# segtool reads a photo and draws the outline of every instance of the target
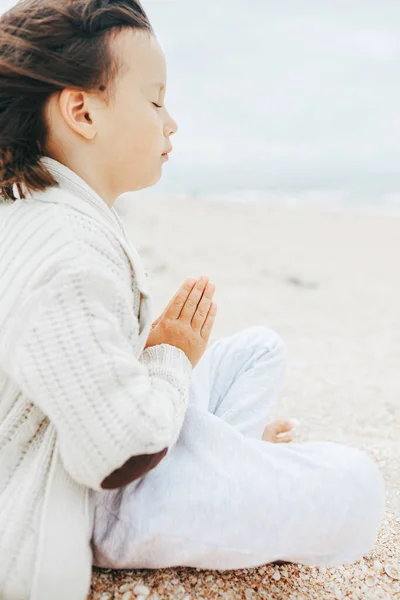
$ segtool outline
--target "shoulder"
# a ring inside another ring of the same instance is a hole
[[[65,205],[55,205],[51,203],[16,201],[14,205],[6,207],[0,216],[0,282],[3,288],[10,277],[16,284],[18,279],[19,287],[27,291],[42,285],[60,271],[70,270],[91,271],[103,274],[104,278],[110,278],[129,290],[133,288],[132,273],[128,259],[117,237],[98,221]]]
[[[123,247],[119,240],[118,234],[111,231],[99,221],[85,214],[80,213],[67,206],[61,206],[59,211],[62,217],[63,224],[66,230],[66,234],[74,250],[76,257],[85,264],[99,267],[113,273],[119,277],[126,277],[128,281],[131,276],[130,264]]]

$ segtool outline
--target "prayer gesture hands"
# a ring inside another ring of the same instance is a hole
[[[164,312],[153,324],[145,348],[164,343],[178,347],[184,352],[194,367],[198,362],[206,349],[214,324],[217,311],[217,304],[212,301],[215,291],[215,285],[209,281],[208,276],[202,276],[197,280],[190,278],[185,280],[180,288],[168,305]]]

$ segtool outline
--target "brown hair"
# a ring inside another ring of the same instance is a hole
[[[22,0],[13,8],[0,17],[0,194],[4,199],[16,200],[12,185],[16,184],[20,198],[25,198],[21,183],[30,191],[42,191],[57,184],[51,174],[40,161],[47,134],[44,112],[45,103],[53,93],[71,87],[88,91],[100,90],[108,93],[119,69],[109,43],[111,33],[128,27],[154,33],[140,2],[132,0]]]

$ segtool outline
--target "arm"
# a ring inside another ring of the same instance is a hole
[[[122,330],[115,308],[123,310],[125,318],[129,318],[137,332],[139,327],[125,283],[112,271],[106,273],[96,267],[78,265],[63,267],[26,301],[31,302],[19,334],[8,338],[9,373],[27,397],[41,409],[57,430],[61,455],[65,468],[76,481],[95,490],[109,489],[125,485],[154,468],[177,439],[186,411],[192,365],[182,350],[167,344],[146,348],[139,362],[134,353],[132,343]]]

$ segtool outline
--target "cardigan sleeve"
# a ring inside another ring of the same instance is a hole
[[[125,311],[125,317],[133,319],[137,334],[139,325],[124,282],[114,273],[90,266],[72,268],[65,266],[25,299],[25,310],[21,310],[23,321],[16,335],[11,336],[8,348],[13,379],[32,402],[40,408],[57,430],[61,457],[66,469],[74,480],[97,491],[110,487],[117,487],[129,483],[129,470],[136,474],[130,480],[134,479],[154,467],[176,441],[186,412],[192,365],[183,351],[166,343],[146,349],[140,360],[135,356],[132,342],[122,329],[117,309]],[[136,463],[132,466],[132,457],[137,457]]]

